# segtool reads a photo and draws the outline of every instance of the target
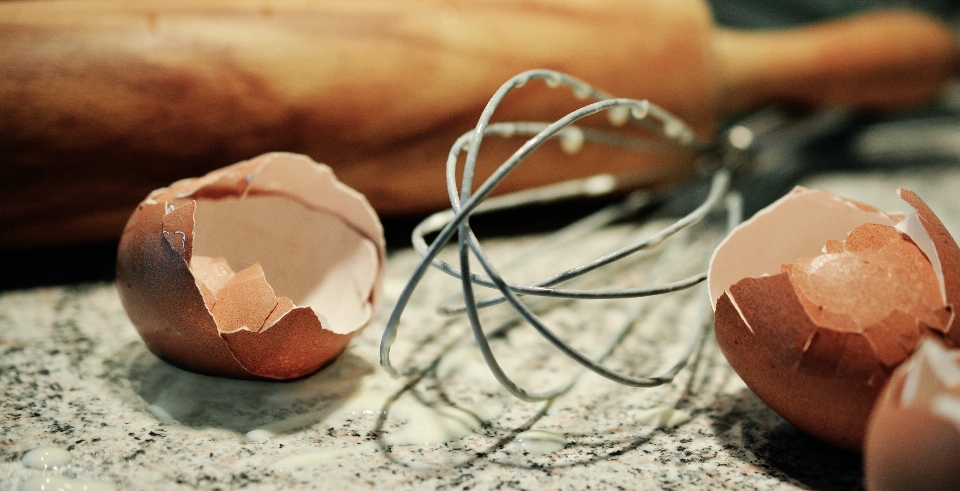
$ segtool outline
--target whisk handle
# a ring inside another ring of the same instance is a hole
[[[809,106],[838,105],[860,109],[889,109],[918,104],[936,96],[955,73],[960,58],[956,38],[946,25],[922,14],[905,11],[879,11],[800,28],[772,31],[742,31],[726,29],[715,29],[712,39],[722,113],[732,113],[772,101],[788,101]]]

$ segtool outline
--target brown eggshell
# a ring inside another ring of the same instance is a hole
[[[949,327],[944,331],[951,342],[951,346],[960,346],[960,319],[957,315],[957,310],[960,306],[960,247],[942,222],[930,208],[912,191],[902,189],[898,191],[901,197],[916,209],[919,221],[932,240],[934,252],[926,254],[931,257],[935,257],[940,266],[939,271],[943,289],[943,297],[951,317]]]
[[[164,360],[185,369],[205,374],[248,379],[288,379],[304,376],[326,365],[342,352],[353,335],[370,320],[379,301],[385,253],[383,231],[376,215],[363,196],[338,182],[329,168],[296,154],[272,153],[217,170],[199,178],[183,180],[151,193],[131,215],[119,245],[117,264],[117,287],[125,309],[149,349]]]
[[[913,490],[960,490],[960,380],[960,351],[946,349],[937,341],[926,339],[909,359],[896,369],[877,400],[868,422],[864,447],[865,482],[869,491]]]
[[[748,386],[776,412],[803,431],[841,448],[860,451],[868,413],[889,373],[913,352],[924,333],[948,337],[956,336],[954,306],[960,304],[960,293],[951,278],[960,273],[960,250],[935,215],[911,192],[902,190],[901,196],[918,210],[909,217],[881,212],[875,208],[821,191],[797,188],[735,229],[716,250],[711,261],[708,283],[715,310],[715,333],[723,354]]]

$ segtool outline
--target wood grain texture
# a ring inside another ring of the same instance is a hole
[[[650,99],[688,121],[703,137],[711,136],[721,109],[768,100],[763,76],[730,73],[729,67],[743,65],[764,72],[771,64],[742,64],[737,46],[754,38],[716,38],[707,7],[700,1],[475,0],[343,1],[295,0],[144,0],[53,0],[0,2],[0,225],[0,248],[84,242],[117,238],[132,209],[150,190],[273,150],[303,153],[334,168],[341,180],[365,194],[380,214],[386,215],[427,211],[445,207],[444,163],[452,141],[473,127],[487,99],[510,76],[533,67],[563,70],[618,96]],[[692,155],[646,155],[588,145],[573,158],[551,143],[511,175],[500,192],[603,172],[640,174],[645,182],[684,179],[692,173]],[[551,120],[583,104],[566,91],[552,91],[531,83],[506,100],[498,120]],[[519,146],[519,142],[490,139],[485,145],[478,174],[481,178]],[[932,57],[953,59],[955,52],[934,42]],[[764,95],[758,99],[738,95],[741,80],[747,90]],[[926,92],[934,92],[944,80],[923,80]]]

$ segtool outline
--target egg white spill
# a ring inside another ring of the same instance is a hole
[[[116,491],[117,488],[112,484],[104,482],[75,479],[61,476],[49,475],[37,475],[21,483],[18,489],[20,491]]]
[[[449,379],[454,376],[458,375],[469,379],[475,383],[478,391],[497,392],[503,388],[490,371],[477,347],[472,344],[468,344],[453,349],[441,360],[437,368],[438,377],[442,379]]]
[[[244,437],[249,441],[265,441],[280,435],[289,433],[311,426],[326,416],[326,410],[311,412],[307,412],[260,427],[247,432]],[[386,393],[362,388],[358,393],[353,395],[340,407],[335,410],[332,414],[348,415],[355,417],[367,415],[380,415],[383,411],[382,409],[390,395]],[[395,412],[391,406],[391,413]]]
[[[391,404],[387,410],[392,418],[406,421],[401,428],[384,437],[383,443],[389,445],[436,444],[458,440],[475,432],[483,423],[496,417],[501,410],[500,406],[493,404],[483,404],[467,407],[458,407],[446,405],[426,405],[411,394],[405,393]],[[356,416],[381,414],[387,401],[387,394],[366,391],[362,391],[346,404],[345,410]]]
[[[674,428],[690,420],[691,416],[688,412],[670,407],[655,407],[647,410],[641,413],[638,418],[638,422],[651,424],[659,428],[668,429]]]
[[[552,453],[560,450],[566,447],[567,443],[567,439],[562,435],[554,432],[543,430],[529,430],[517,434],[512,443],[516,447],[525,452],[541,454]]]
[[[358,391],[348,398],[334,413],[352,417],[377,416],[387,412],[391,418],[405,422],[399,429],[384,437],[384,444],[391,445],[431,444],[449,442],[463,438],[475,432],[484,422],[496,418],[502,410],[501,405],[490,403],[458,407],[446,405],[426,405],[409,393],[405,393],[387,407],[387,402],[396,391],[370,388],[377,385],[366,379]],[[438,373],[442,378],[458,373],[476,381],[477,386],[497,390],[499,385],[489,372],[475,349],[463,348],[456,349],[446,356],[438,368]],[[249,431],[245,437],[252,441],[262,441],[312,425],[318,419],[318,415],[306,413]]]
[[[501,409],[493,404],[462,408],[444,405],[425,405],[412,396],[405,394],[390,405],[387,411],[391,417],[406,421],[400,429],[384,438],[384,443],[390,445],[427,444],[454,441],[470,435],[486,421],[495,418]],[[244,437],[250,441],[262,441],[312,425],[321,417],[317,414],[305,413],[297,416],[279,421],[247,432]],[[361,392],[348,400],[336,413],[354,416],[372,416],[381,414],[390,394],[379,392]]]
[[[471,434],[482,425],[482,417],[473,412],[450,406],[432,407],[410,404],[400,408],[403,415],[409,418],[407,424],[398,431],[384,438],[384,444],[393,445],[426,444],[442,443],[460,439]]]
[[[326,394],[343,394],[337,403],[247,430],[243,437],[248,441],[261,442],[310,427],[320,421],[330,418],[368,418],[372,420],[386,412],[396,428],[383,441],[390,445],[427,444],[440,443],[461,439],[476,431],[483,423],[496,417],[503,410],[499,404],[481,403],[455,407],[443,404],[425,404],[411,394],[404,394],[387,406],[389,399],[403,389],[403,384],[380,372],[359,378],[346,377],[342,387],[336,382],[342,377],[328,376],[320,383],[309,379],[283,384],[225,379],[195,374],[162,364],[159,377],[145,386],[143,395],[148,404],[148,411],[160,420],[169,423],[177,423],[203,410],[203,401],[258,400],[267,405],[279,405],[307,397],[322,397]],[[499,390],[499,385],[489,372],[476,350],[467,348],[453,351],[437,369],[444,376],[457,374],[493,391]],[[350,364],[340,368],[331,367],[327,373],[334,374],[339,370],[351,370]]]
[[[245,434],[245,438],[249,441],[255,441],[260,442],[268,440],[279,435],[292,433],[302,429],[308,428],[315,424],[319,421],[323,420],[326,414],[326,410],[319,411],[309,411],[249,431]]]
[[[404,421],[399,429],[384,437],[382,443],[386,445],[418,445],[439,444],[464,438],[474,433],[485,421],[495,418],[503,408],[493,404],[482,404],[468,408],[445,405],[426,405],[407,392],[386,407],[393,392],[363,388],[347,400],[336,412],[354,417],[375,417],[387,412],[393,418]],[[271,464],[268,468],[280,472],[288,472],[315,467],[345,457],[374,452],[379,448],[375,443],[365,443],[352,447],[298,454],[285,457]],[[305,414],[250,431],[245,435],[248,440],[263,441],[285,432],[286,427],[302,427],[302,423],[311,421],[311,414]],[[447,371],[464,369],[471,373],[481,373],[477,367],[470,368],[474,363],[455,363],[452,367],[448,366]],[[543,443],[539,448],[549,443]],[[488,371],[485,376],[490,377]]]
[[[31,469],[45,470],[56,469],[65,465],[72,460],[72,456],[70,452],[64,449],[57,447],[41,447],[28,452],[22,457],[21,461],[24,466]]]
[[[393,392],[370,389],[375,384],[365,381],[362,388],[347,400],[337,412],[354,418],[377,417],[387,411],[390,417],[403,422],[401,427],[384,437],[382,443],[388,445],[420,445],[439,444],[464,438],[474,433],[485,421],[495,418],[503,408],[494,404],[482,404],[471,407],[456,407],[445,405],[426,405],[411,394],[406,393],[385,407]],[[290,472],[314,467],[346,457],[375,452],[378,447],[371,442],[352,447],[299,454],[286,457],[270,465],[271,469],[280,472]],[[497,385],[475,350],[466,346],[451,351],[437,368],[439,377],[447,377],[457,374],[476,380],[480,384]],[[262,428],[249,433],[246,437],[270,437],[270,428]],[[542,438],[543,442],[537,448],[547,452],[546,445],[552,445]],[[527,445],[538,445],[532,439]]]
[[[270,465],[269,468],[278,472],[288,472],[315,467],[324,463],[332,461],[342,457],[359,455],[376,451],[378,447],[374,444],[370,443],[365,443],[352,447],[335,449],[318,452],[299,454],[286,457],[279,460]]]

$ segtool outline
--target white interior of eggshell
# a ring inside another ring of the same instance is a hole
[[[935,244],[928,231],[922,224],[918,215],[915,211],[896,225],[896,229],[909,236],[911,239],[926,256],[931,263],[938,280],[944,303],[947,304],[947,297],[943,270]]]
[[[708,287],[711,300],[715,308],[718,297],[732,285],[743,278],[780,274],[782,264],[790,264],[803,257],[814,257],[822,254],[825,243],[829,240],[843,240],[851,230],[864,223],[875,223],[895,226],[898,218],[824,191],[798,187],[735,228],[719,245],[712,256],[709,269]]]
[[[296,306],[310,306],[320,316],[325,328],[344,335],[369,322],[373,308],[370,299],[376,285],[380,267],[378,249],[371,241],[336,215],[319,210],[286,196],[272,195],[248,196],[244,198],[199,199],[196,203],[193,256],[225,257],[234,272],[259,262],[266,279],[278,297],[289,297]]]
[[[337,180],[329,166],[317,164],[306,156],[280,152],[262,155],[257,160],[262,162],[255,175],[250,176],[248,193],[280,194],[294,196],[303,203],[316,209],[325,209],[333,212],[372,240],[383,236],[382,226],[376,214],[362,194]],[[304,172],[305,163],[314,172]]]

